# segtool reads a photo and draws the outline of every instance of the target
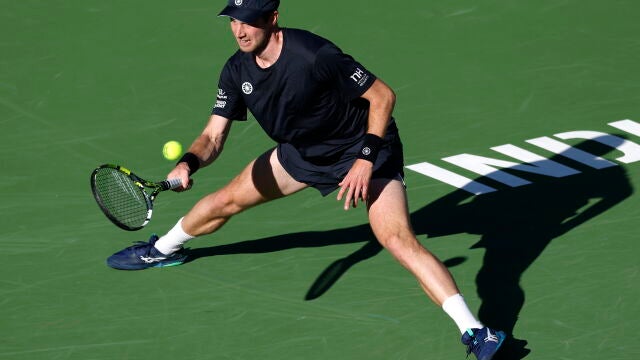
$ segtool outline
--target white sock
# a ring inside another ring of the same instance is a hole
[[[165,255],[169,255],[179,250],[183,247],[183,244],[195,237],[188,234],[183,230],[182,226],[182,222],[183,218],[181,218],[173,228],[166,234],[158,239],[154,246],[158,250]]]
[[[443,310],[451,317],[459,328],[462,335],[467,329],[480,328],[484,327],[484,325],[476,319],[469,309],[464,299],[461,294],[456,294],[446,299],[442,305]]]

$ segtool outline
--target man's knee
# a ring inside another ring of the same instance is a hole
[[[226,217],[228,218],[243,211],[245,209],[238,202],[236,198],[232,192],[223,189],[219,191],[210,195],[205,199],[209,214],[218,217]]]
[[[421,247],[421,246],[410,231],[405,230],[403,231],[390,233],[378,236],[378,241],[389,251],[396,257],[400,257],[405,254],[415,252],[417,248]]]

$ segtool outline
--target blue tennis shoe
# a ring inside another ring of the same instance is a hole
[[[158,235],[153,234],[148,242],[138,242],[133,245],[122,250],[114,254],[107,259],[107,265],[115,269],[124,270],[141,270],[154,267],[165,267],[174,266],[182,264],[188,259],[183,249],[169,255],[163,254],[154,247],[154,245],[158,239]]]
[[[462,343],[467,346],[467,357],[472,353],[474,353],[478,360],[491,360],[502,344],[506,337],[505,333],[501,331],[495,331],[487,327],[484,327],[480,329],[468,329],[463,335],[461,339]]]

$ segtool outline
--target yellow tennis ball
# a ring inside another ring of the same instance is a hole
[[[163,149],[163,156],[168,160],[175,160],[181,155],[182,151],[182,146],[179,142],[175,141],[169,141],[164,144]]]

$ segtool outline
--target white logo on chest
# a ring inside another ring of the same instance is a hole
[[[253,92],[253,88],[252,84],[248,82],[244,82],[242,85],[242,91],[246,94],[248,95],[252,93]]]
[[[234,2],[236,6],[241,6],[243,2],[243,0],[235,0],[235,2]]]

